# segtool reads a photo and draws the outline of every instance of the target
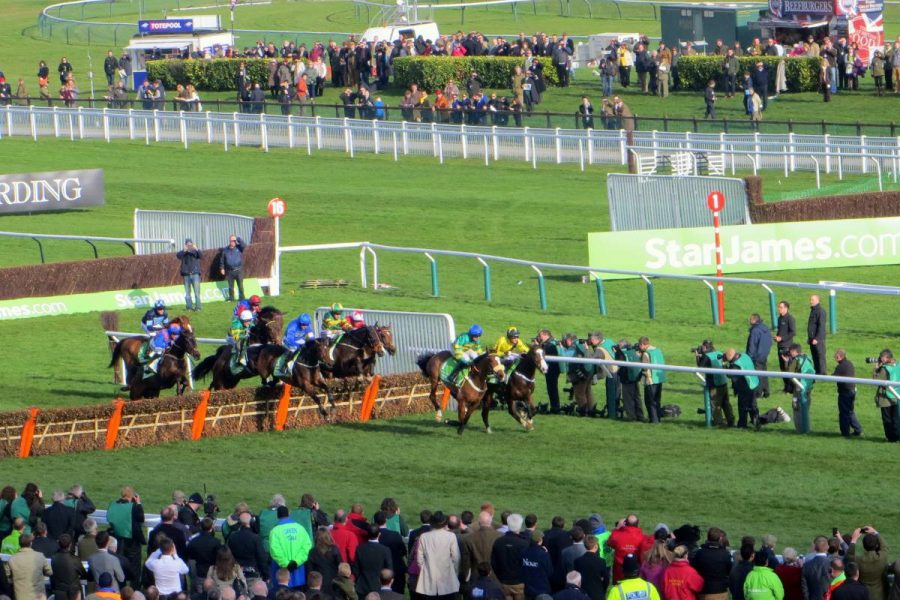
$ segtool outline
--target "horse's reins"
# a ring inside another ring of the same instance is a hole
[[[487,388],[480,388],[471,380],[471,376],[467,375],[465,379],[464,383],[468,383],[479,393],[485,393]],[[496,367],[492,367],[492,370],[496,373],[503,370],[502,364],[498,364]],[[481,371],[477,365],[476,365],[471,368],[470,373],[474,371],[480,375],[481,375]]]

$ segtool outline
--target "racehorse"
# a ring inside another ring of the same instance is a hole
[[[375,334],[382,343],[385,350],[392,356],[396,354],[396,347],[390,325],[381,326],[376,322],[374,326]],[[376,359],[374,353],[370,353],[368,357],[363,360],[363,374],[367,377],[372,377],[374,373]]]
[[[212,372],[213,378],[209,390],[235,389],[241,379],[253,377],[257,373],[256,364],[261,348],[267,345],[280,345],[283,320],[282,311],[270,306],[263,308],[257,316],[257,321],[251,326],[247,341],[247,367],[236,375],[232,373],[230,366],[232,352],[237,351],[237,347],[230,344],[219,346],[214,354],[207,357],[194,368],[194,379],[202,379]],[[264,386],[269,383],[266,377],[261,379]]]
[[[138,363],[137,358],[138,354],[143,343],[147,340],[147,336],[133,336],[123,339],[116,343],[114,347],[111,361],[107,368],[113,368],[120,359],[125,365],[125,373],[129,375],[134,368]],[[188,332],[193,333],[192,327],[188,316],[182,315],[176,317],[170,321],[170,324],[177,324],[181,326],[183,332]],[[194,357],[199,359],[199,353]],[[122,385],[127,384],[125,380]]]
[[[470,417],[480,403],[482,406],[482,416],[486,433],[491,433],[489,421],[489,403],[485,401],[488,377],[493,373],[501,380],[505,378],[505,369],[498,356],[492,353],[486,353],[475,358],[462,384],[458,388],[455,383],[444,384],[458,403],[458,412],[459,422],[457,433],[461,435]],[[443,415],[437,399],[437,389],[441,379],[441,371],[445,362],[452,358],[452,353],[447,350],[434,354],[426,354],[419,357],[417,363],[425,377],[431,381],[431,391],[429,397],[436,411],[435,420],[441,423]]]
[[[321,373],[321,365],[330,368],[333,363],[330,357],[328,340],[323,338],[315,338],[307,341],[305,345],[300,349],[289,376],[278,376],[279,380],[303,391],[309,395],[316,403],[322,416],[327,417],[336,406],[330,391]],[[256,361],[256,368],[261,378],[266,379],[274,374],[276,362],[281,357],[290,352],[282,346],[269,344],[260,348]],[[317,389],[323,391],[330,405],[330,410],[327,412],[320,397],[316,392]]]
[[[533,418],[536,411],[533,401],[533,393],[535,385],[534,379],[536,371],[546,374],[548,369],[541,346],[537,344],[532,344],[528,353],[523,356],[509,375],[507,380],[502,380],[498,383],[489,385],[489,392],[485,401],[489,409],[496,397],[505,401],[510,415],[527,430],[533,429]],[[525,404],[525,411],[520,411],[518,407],[520,402]]]
[[[332,343],[329,351],[333,359],[332,376],[338,378],[357,377],[361,380],[365,379],[367,366],[374,370],[375,355],[384,356],[385,346],[382,338],[375,326],[365,326],[345,333],[336,338]],[[388,328],[388,337],[392,346],[393,339]]]
[[[176,386],[176,394],[181,396],[188,384],[186,376],[188,370],[187,365],[188,355],[199,358],[200,354],[197,349],[196,340],[191,330],[183,329],[182,333],[176,340],[171,347],[167,349],[159,360],[156,373],[149,377],[144,379],[142,366],[136,365],[129,374],[129,396],[131,400],[146,398],[158,398],[161,390]]]

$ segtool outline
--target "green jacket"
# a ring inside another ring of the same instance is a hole
[[[22,517],[25,523],[25,528],[23,533],[27,534],[31,534],[31,525],[36,524],[32,522],[32,517],[31,510],[26,500],[23,496],[18,496],[13,501],[11,505],[11,520],[14,521],[18,517]]]
[[[574,345],[567,347],[560,344],[558,347],[558,355],[562,357],[576,357],[576,350]],[[570,370],[570,363],[563,362],[559,363],[558,362],[560,373],[564,375]]]
[[[574,343],[575,352],[574,356],[581,358],[592,358],[594,355],[594,348],[585,341],[579,340]],[[596,366],[591,364],[580,364],[576,366],[586,374],[588,378],[592,377],[596,371]]]
[[[754,370],[754,365],[749,355],[740,352],[732,363],[732,368],[736,368],[740,370]],[[743,376],[732,376],[735,377],[743,377],[748,387],[751,391],[756,389],[759,385],[759,378],[751,375],[747,375]]]
[[[900,382],[900,367],[895,364],[885,364],[878,368],[873,374],[873,378],[887,381]],[[883,408],[896,405],[898,401],[896,397],[888,391],[887,386],[877,387],[875,399],[877,406]],[[896,383],[892,387],[900,395],[900,384]]]
[[[721,358],[722,354],[716,351],[714,351],[703,354],[709,360],[711,368],[723,368],[723,366]],[[707,382],[711,376],[713,385],[717,387],[720,386],[727,385],[727,378],[725,375],[717,374],[715,375],[707,376]]]
[[[312,547],[312,541],[304,528],[299,524],[289,519],[283,519],[270,531],[269,542],[269,551],[273,561],[281,568],[285,568],[293,561],[302,566],[306,562],[309,552]]]
[[[655,347],[651,347],[646,351],[645,355],[650,363],[659,364],[665,364],[664,356],[661,350]],[[666,383],[666,375],[665,371],[657,369],[648,369],[650,376],[650,380],[652,384]]]
[[[787,370],[791,372],[809,374],[815,374],[815,368],[811,359],[804,354],[800,354],[790,360],[787,366]],[[812,380],[798,378],[802,390],[808,394],[811,392],[815,382]]]
[[[260,511],[258,520],[259,522],[259,535],[265,550],[269,552],[270,534],[271,532],[278,522],[277,513],[277,509],[273,508],[267,508]]]
[[[9,535],[4,538],[0,547],[0,553],[11,555],[17,553],[20,548],[20,544],[19,542],[22,532],[13,530]]]
[[[309,508],[299,507],[290,513],[290,518],[302,526],[312,540],[314,531],[312,520],[312,513]]]
[[[132,539],[133,535],[133,518],[132,514],[133,506],[132,502],[123,502],[115,501],[109,505],[107,512],[107,520],[110,527],[111,533],[117,537],[125,539]]]
[[[784,590],[783,585],[780,579],[773,569],[763,566],[755,566],[746,577],[743,588],[744,596],[745,600],[783,600],[784,596]]]
[[[6,531],[11,530],[12,526],[12,519],[6,515],[6,510],[10,503],[8,501],[0,499],[0,531]]]
[[[390,530],[398,533],[405,538],[409,536],[409,528],[404,519],[399,513],[395,513],[387,519],[386,528]]]
[[[619,371],[621,374],[624,370],[623,381],[629,383],[635,383],[639,381],[642,375],[642,369],[639,367],[621,367]],[[620,351],[626,361],[631,362],[641,362],[637,352],[633,347],[621,349]]]
[[[458,360],[462,358],[464,351],[472,350],[479,354],[483,354],[485,351],[484,347],[479,338],[478,340],[473,340],[467,332],[459,335],[453,342],[453,351],[454,357]]]

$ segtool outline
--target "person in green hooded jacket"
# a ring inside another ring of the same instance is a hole
[[[747,576],[744,582],[743,589],[745,600],[784,600],[784,588],[780,578],[773,569],[767,566],[768,554],[761,552],[755,554],[753,568]]]
[[[759,414],[756,396],[756,392],[760,384],[758,377],[751,375],[731,375],[732,383],[734,392],[738,400],[738,428],[747,428],[749,423],[758,428],[759,422]],[[743,353],[739,353],[733,348],[729,348],[724,354],[724,366],[729,369],[740,371],[754,370],[754,365],[750,355]]]
[[[644,383],[644,401],[649,423],[659,423],[662,415],[661,401],[663,385],[666,381],[666,372],[659,369],[647,368],[643,370],[642,376]],[[665,364],[664,355],[660,349],[651,345],[648,337],[642,336],[639,340],[637,346],[637,356],[641,362],[651,364]]]

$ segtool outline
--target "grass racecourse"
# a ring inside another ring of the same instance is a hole
[[[846,441],[838,436],[835,386],[818,384],[813,395],[811,436],[797,436],[789,423],[757,432],[707,430],[695,410],[703,401],[696,377],[674,376],[665,387],[663,402],[681,405],[683,417],[654,426],[565,417],[537,417],[535,431],[527,435],[507,416],[496,412],[492,437],[473,427],[461,438],[426,415],[393,420],[121,451],[0,461],[0,484],[37,481],[45,491],[82,482],[98,505],[105,505],[123,483],[135,483],[151,513],[165,504],[173,488],[216,492],[223,508],[243,499],[260,508],[275,491],[295,502],[303,492],[313,492],[327,511],[360,500],[373,512],[383,496],[395,496],[408,517],[421,508],[474,509],[487,498],[500,508],[537,513],[543,527],[557,513],[570,519],[598,511],[611,522],[628,511],[637,511],[649,527],[654,523],[720,525],[732,535],[777,533],[780,543],[805,548],[814,534],[872,524],[894,545],[900,536],[896,507],[899,447],[884,443],[871,388],[860,388],[857,411],[867,435]],[[289,204],[281,232],[285,245],[355,241],[465,250],[570,264],[587,263],[586,233],[608,230],[604,167],[581,172],[574,166],[529,165],[498,162],[489,167],[455,160],[441,166],[430,160],[319,153],[310,157],[298,152],[175,146],[4,138],[0,143],[0,165],[8,173],[104,167],[108,205],[99,209],[48,215],[3,217],[3,230],[129,236],[134,207],[262,214],[268,198],[281,195]],[[720,348],[744,346],[749,312],[768,314],[766,293],[757,286],[728,287],[728,325],[710,326],[707,290],[696,283],[657,282],[657,319],[647,320],[645,285],[631,280],[607,284],[608,317],[599,317],[593,288],[576,276],[547,272],[550,311],[541,313],[532,270],[494,265],[494,302],[483,302],[480,266],[474,261],[440,259],[441,298],[431,298],[427,260],[419,256],[380,254],[380,279],[395,288],[377,292],[359,290],[355,251],[287,256],[283,264],[283,296],[273,301],[290,315],[335,301],[362,307],[451,313],[459,328],[480,321],[492,340],[513,324],[530,333],[547,326],[557,334],[602,329],[610,338],[649,336],[673,364],[691,364],[690,347],[711,336]],[[0,409],[109,402],[116,394],[98,313],[0,323]],[[829,348],[846,347],[860,375],[868,375],[862,359],[898,342],[897,301],[886,297],[839,294],[839,332],[828,339]],[[809,270],[767,274],[786,281],[834,280],[896,285],[900,268],[891,266]],[[0,48],[18,65],[73,52],[73,48],[29,38],[0,38]],[[194,320],[198,335],[219,337],[227,326],[231,306],[210,303]],[[38,254],[32,241],[0,241],[0,266],[35,263]],[[812,184],[809,177],[763,173],[772,194],[805,193]],[[48,243],[49,261],[88,258],[86,244]],[[16,0],[2,8],[26,28],[43,2]],[[338,277],[355,282],[348,290],[299,290],[302,279]],[[801,331],[805,324],[807,295],[784,287],[777,294],[792,303]],[[141,311],[124,311],[119,318],[124,328],[136,327]],[[774,393],[761,407],[789,406],[789,397]],[[296,3],[315,15],[319,3]],[[101,247],[102,254],[121,253],[117,247]],[[623,31],[626,25],[595,27]]]

